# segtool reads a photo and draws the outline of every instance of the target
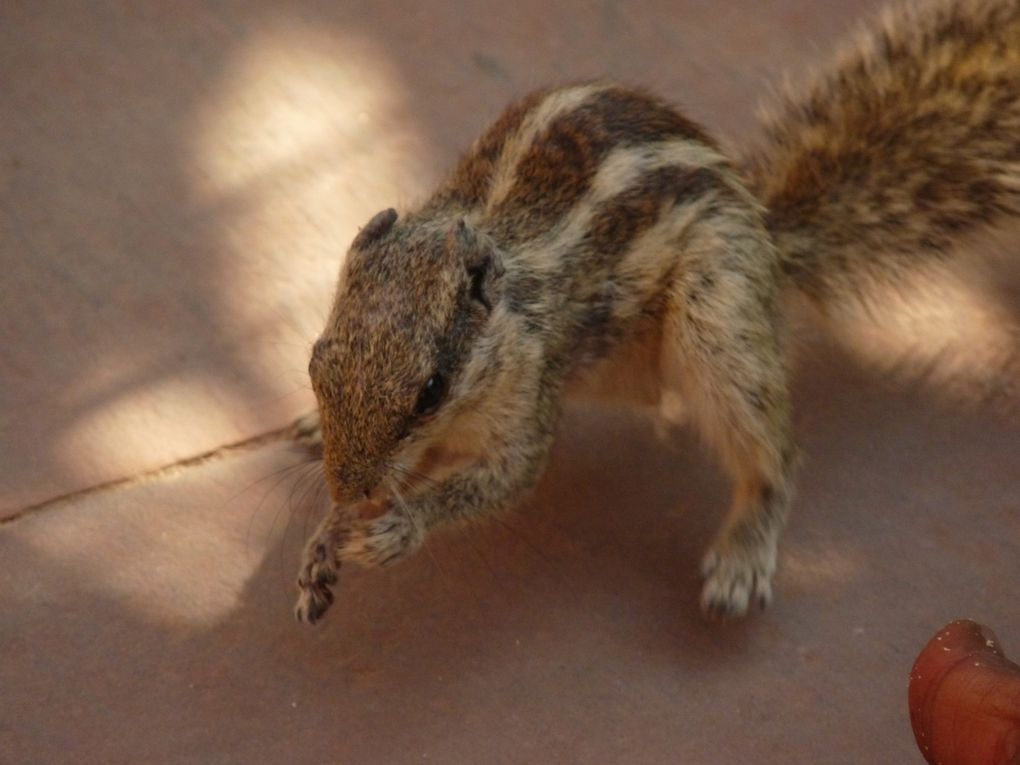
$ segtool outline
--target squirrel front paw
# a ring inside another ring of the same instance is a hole
[[[376,567],[387,566],[400,560],[416,549],[422,543],[423,533],[404,512],[392,509],[382,515],[369,520],[358,520],[352,526],[340,550],[340,558],[354,562],[367,567]]]
[[[701,571],[704,580],[701,597],[701,609],[711,619],[724,619],[744,616],[752,603],[763,609],[771,602],[772,594],[771,580],[776,568],[776,555],[775,544],[763,544],[751,548],[718,544],[708,552],[703,560]]]
[[[325,613],[335,600],[331,588],[337,581],[340,564],[335,555],[335,550],[330,550],[326,543],[313,540],[305,552],[305,560],[298,578],[299,597],[295,609],[295,616],[299,621],[314,625]]]
[[[331,588],[336,583],[341,561],[351,561],[367,567],[384,566],[389,565],[405,557],[420,545],[424,537],[423,530],[413,523],[406,513],[391,508],[381,515],[368,519],[359,518],[355,509],[333,509],[339,516],[330,518],[306,547],[304,560],[298,580],[299,596],[295,611],[297,620],[314,625],[332,605],[334,598]]]
[[[298,418],[291,426],[291,436],[296,443],[313,449],[322,449],[322,436],[320,416],[318,409]]]

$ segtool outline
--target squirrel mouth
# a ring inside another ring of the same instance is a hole
[[[364,518],[372,518],[381,513],[392,503],[407,500],[427,490],[449,475],[454,474],[466,464],[473,461],[468,455],[436,449],[429,449],[411,466],[394,462],[388,463],[386,472],[373,487],[344,502],[334,496],[334,506],[354,506],[358,515]]]

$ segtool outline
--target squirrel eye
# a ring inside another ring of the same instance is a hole
[[[444,398],[447,391],[447,383],[445,378],[437,372],[428,379],[419,394],[415,409],[415,414],[419,416],[430,414],[436,410]]]

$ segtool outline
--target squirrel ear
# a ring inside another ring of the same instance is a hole
[[[392,228],[398,217],[397,213],[394,209],[390,208],[378,213],[359,231],[353,242],[353,247],[359,249],[363,248],[385,234]]]
[[[470,280],[470,296],[490,311],[499,298],[500,288],[500,279],[504,272],[502,261],[494,244],[488,237],[474,229],[461,218],[452,227],[448,237],[448,247],[462,259]]]

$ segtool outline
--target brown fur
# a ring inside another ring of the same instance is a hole
[[[1020,209],[1020,3],[1003,0],[944,0],[919,7],[915,4],[883,13],[879,24],[863,31],[838,58],[837,66],[816,77],[802,92],[790,91],[766,119],[766,140],[746,160],[751,187],[769,208],[768,225],[784,256],[784,267],[800,288],[822,303],[855,297],[870,279],[891,282],[898,272],[913,270],[932,258],[945,256],[962,237]]]
[[[1017,210],[1020,171],[1020,9],[1006,0],[964,0],[891,16],[801,98],[788,97],[768,126],[765,143],[743,164],[747,185],[701,128],[646,92],[600,82],[541,91],[511,106],[478,140],[449,178],[419,210],[396,221],[391,210],[376,216],[356,238],[342,272],[330,321],[314,349],[309,371],[320,408],[325,471],[335,506],[309,542],[299,581],[298,618],[315,623],[329,606],[341,559],[381,566],[411,553],[436,524],[503,508],[517,500],[540,476],[565,395],[626,396],[676,422],[685,412],[734,478],[733,509],[704,560],[702,606],[711,614],[738,615],[770,599],[778,539],[792,499],[796,449],[792,442],[779,299],[787,278],[820,301],[854,294],[862,279],[889,277],[946,248],[970,229]]]

